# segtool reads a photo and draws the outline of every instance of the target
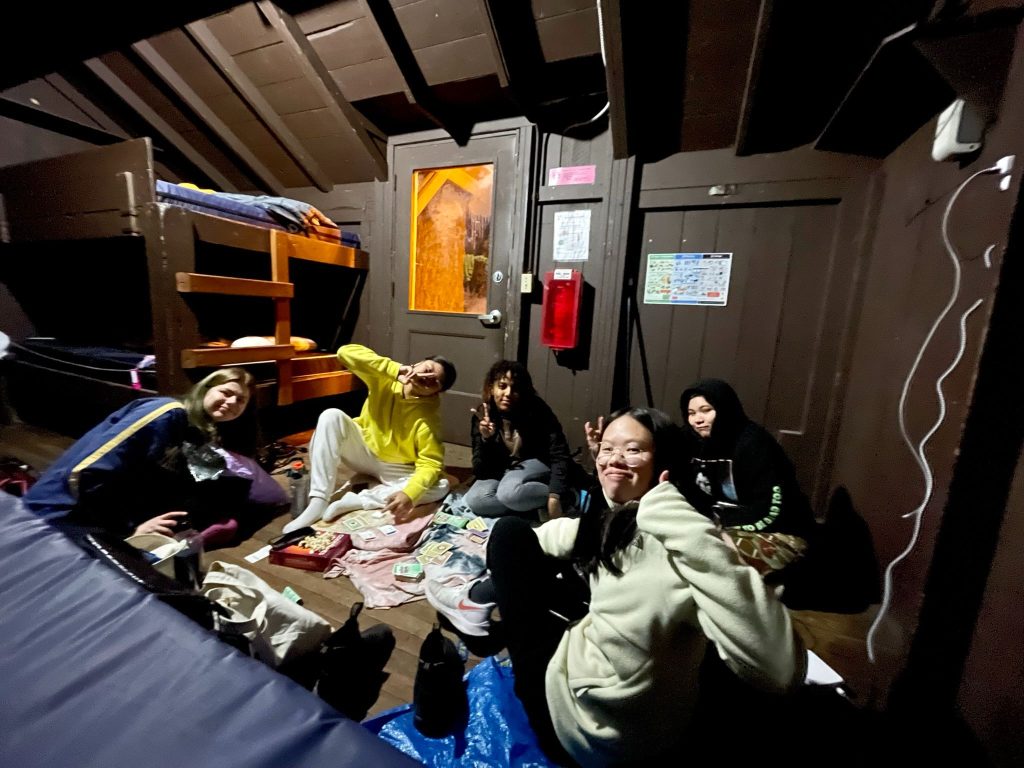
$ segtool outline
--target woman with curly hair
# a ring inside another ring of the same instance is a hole
[[[544,507],[550,518],[561,517],[563,499],[570,490],[571,458],[568,443],[557,417],[536,392],[529,371],[520,362],[501,360],[491,367],[484,380],[481,406],[473,411],[471,427],[474,476],[476,480],[464,499],[474,513],[488,517],[497,517],[509,514],[528,514]]]

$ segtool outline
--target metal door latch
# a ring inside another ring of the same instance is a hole
[[[476,317],[484,326],[491,327],[496,327],[500,325],[502,320],[502,312],[496,308],[485,314],[480,314]]]

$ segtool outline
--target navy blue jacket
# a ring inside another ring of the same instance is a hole
[[[201,434],[190,426],[184,406],[175,399],[159,397],[135,400],[112,414],[77,441],[47,470],[24,498],[25,505],[36,514],[51,520],[64,519],[73,524],[98,526],[119,534],[129,535],[138,524],[167,511],[189,509],[195,487],[180,448],[190,438],[198,443]]]

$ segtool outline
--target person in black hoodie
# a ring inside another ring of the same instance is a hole
[[[527,513],[546,507],[548,516],[554,518],[562,516],[562,498],[569,492],[572,461],[568,444],[560,423],[550,408],[536,393],[528,370],[519,362],[502,360],[491,366],[484,381],[481,406],[473,411],[471,427],[474,474],[477,480],[466,494],[465,502],[475,514],[489,517]]]
[[[780,571],[803,556],[814,536],[816,524],[808,499],[799,487],[793,465],[775,438],[765,428],[749,420],[735,391],[727,382],[717,379],[704,379],[686,388],[681,395],[680,404],[683,416],[689,426],[686,430],[688,453],[687,497],[699,511],[716,517],[745,560],[767,576]]]

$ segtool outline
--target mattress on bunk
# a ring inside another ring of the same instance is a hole
[[[283,225],[271,214],[260,207],[214,193],[204,192],[157,179],[156,188],[158,201],[206,214],[210,214],[264,228],[297,232],[298,227],[290,228]],[[350,247],[357,248],[361,247],[361,241],[357,234],[326,226],[315,226],[302,233],[313,238],[341,244]]]
[[[93,559],[59,531],[24,509],[16,498],[0,492],[0,603],[0,676],[9,695],[0,696],[0,765],[27,768],[63,765],[104,768],[205,766],[258,768],[299,765],[309,768],[409,767],[417,764],[289,679],[233,649],[108,566]]]
[[[51,338],[28,338],[19,343],[14,350],[15,359],[42,367],[65,372],[75,373],[94,379],[132,386],[137,381],[141,388],[155,390],[157,385],[155,366],[147,363],[150,357],[146,352],[98,345],[78,344]]]

